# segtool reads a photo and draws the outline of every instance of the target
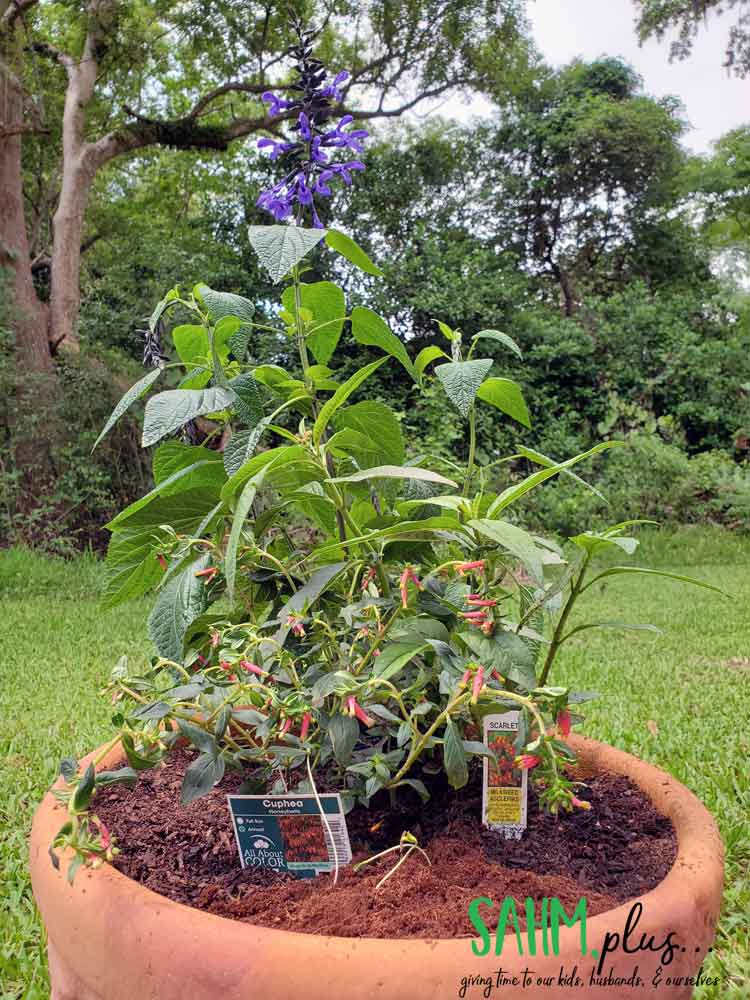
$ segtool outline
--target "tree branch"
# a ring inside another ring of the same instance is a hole
[[[65,68],[69,76],[75,67],[75,63],[72,57],[58,49],[50,43],[45,41],[32,42],[30,49],[57,62]]]

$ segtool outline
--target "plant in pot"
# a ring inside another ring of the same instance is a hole
[[[491,329],[466,337],[440,321],[440,342],[412,357],[384,320],[365,306],[348,307],[343,289],[331,281],[306,281],[311,254],[330,253],[372,278],[381,272],[351,238],[321,224],[316,205],[336,179],[350,184],[366,134],[347,116],[334,119],[346,73],[329,81],[303,32],[297,50],[299,77],[288,98],[265,94],[271,115],[294,121],[291,138],[260,140],[283,169],[284,177],[258,200],[277,224],[251,227],[250,240],[272,281],[284,284],[279,312],[205,285],[169,291],[151,314],[145,356],[152,369],[123,398],[102,433],[161,380],[173,384],[148,395],[142,444],[153,449],[154,488],[112,520],[104,600],[108,607],[153,590],[156,598],[147,625],[157,653],[145,670],[118,661],[106,691],[114,706],[115,737],[83,762],[65,760],[58,784],[37,815],[32,842],[33,883],[48,932],[55,997],[185,996],[209,997],[222,988],[232,996],[402,996],[406,979],[412,996],[454,996],[467,970],[495,968],[496,950],[480,963],[465,937],[447,940],[365,939],[355,959],[345,932],[323,938],[213,917],[166,900],[116,871],[119,843],[97,808],[109,785],[131,784],[176,753],[187,757],[180,799],[189,806],[234,774],[241,790],[280,795],[336,790],[350,819],[363,816],[378,848],[377,827],[395,830],[399,875],[408,878],[430,844],[397,827],[404,815],[439,810],[477,778],[479,760],[495,762],[494,785],[508,783],[497,742],[481,739],[486,714],[518,711],[517,734],[501,745],[529,775],[538,807],[527,835],[546,812],[560,828],[592,808],[587,780],[603,772],[630,776],[676,830],[676,859],[670,873],[646,896],[638,935],[647,930],[642,968],[655,970],[671,932],[687,946],[671,967],[691,974],[710,944],[721,892],[721,848],[712,820],[685,788],[655,769],[571,733],[586,695],[554,684],[553,667],[560,648],[584,628],[610,626],[571,618],[578,601],[598,582],[633,573],[673,576],[597,558],[634,553],[633,521],[570,539],[571,554],[516,524],[513,505],[549,480],[615,444],[607,441],[562,463],[520,448],[533,470],[523,477],[500,462],[484,467],[476,462],[476,409],[484,406],[527,427],[530,419],[520,388],[480,353],[488,341],[520,355],[511,337]],[[434,378],[468,425],[467,464],[437,463],[408,452],[397,417],[384,401],[366,395],[367,381],[385,364],[400,365],[416,391]],[[283,335],[297,362],[289,368],[248,356],[257,329]],[[629,906],[613,906],[589,921],[589,941],[621,929]],[[335,367],[350,337],[374,357],[344,380]],[[563,955],[582,956],[577,932],[562,930]],[[502,961],[512,970],[529,964],[514,940]],[[297,831],[299,855],[307,857],[316,836],[305,828]],[[560,950],[536,962],[539,970],[559,971]],[[611,938],[609,964],[632,968],[632,958],[617,954]],[[398,880],[377,863],[374,879],[390,888]],[[164,353],[165,322],[172,316],[171,350]],[[135,957],[128,946],[128,932],[141,942]],[[669,995],[690,995],[681,983]]]

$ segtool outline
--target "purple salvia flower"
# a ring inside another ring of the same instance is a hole
[[[298,26],[299,44],[291,49],[297,55],[297,70],[299,81],[290,88],[299,95],[290,100],[266,91],[261,98],[268,106],[269,117],[274,118],[291,109],[298,115],[293,127],[297,137],[293,142],[264,137],[257,142],[258,148],[269,150],[271,160],[289,163],[289,172],[283,179],[258,197],[257,205],[272,214],[278,222],[287,219],[296,211],[297,222],[301,221],[304,210],[309,210],[315,228],[323,228],[314,201],[315,196],[331,197],[330,180],[337,176],[348,186],[352,182],[351,171],[366,169],[361,161],[355,159],[347,162],[341,158],[345,150],[358,154],[364,151],[363,141],[369,134],[364,128],[345,131],[354,120],[351,114],[344,115],[334,127],[325,127],[332,115],[335,104],[343,100],[342,86],[349,78],[348,71],[341,71],[327,84],[327,74],[321,63],[312,56],[312,37]],[[330,156],[335,148],[338,162],[330,163]]]

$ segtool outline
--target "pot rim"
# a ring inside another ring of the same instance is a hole
[[[635,902],[650,900],[683,878],[682,869],[686,863],[692,869],[698,862],[697,854],[707,863],[713,875],[719,867],[723,878],[724,847],[714,819],[694,793],[661,768],[605,743],[573,733],[567,740],[577,753],[582,770],[588,774],[612,772],[629,776],[652,801],[659,812],[672,822],[677,839],[677,856],[667,875],[652,889],[588,920],[590,928],[597,921],[612,923],[613,915],[626,915]],[[109,884],[114,892],[138,890],[149,903],[167,906],[182,917],[189,915],[191,920],[208,919],[232,926],[243,925],[307,939],[315,937],[350,943],[354,938],[337,935],[321,935],[264,926],[217,915],[163,896],[106,863],[96,870],[80,868],[76,879],[83,875]],[[56,832],[62,809],[49,790],[35,813],[30,843],[32,849],[42,847],[45,856],[54,832],[45,843],[38,843],[53,826]],[[473,937],[468,934],[460,937],[440,938],[403,937],[357,938],[353,940],[377,942],[464,941]],[[117,744],[101,761],[98,770],[110,769],[126,759]],[[84,757],[80,763],[85,768],[101,751],[101,747]],[[64,878],[63,868],[71,855],[62,852],[60,875]],[[660,803],[654,802],[654,792],[660,786]],[[61,776],[51,788],[61,787],[64,783]]]

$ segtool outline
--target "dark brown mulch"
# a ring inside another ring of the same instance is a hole
[[[469,901],[484,895],[497,904],[491,914],[483,910],[484,922],[493,929],[503,898],[515,898],[522,927],[524,899],[556,896],[569,913],[581,896],[586,896],[589,916],[605,911],[654,887],[664,878],[676,857],[676,839],[670,823],[654,810],[648,799],[625,777],[602,774],[578,792],[593,807],[556,818],[539,812],[535,794],[529,793],[529,829],[521,841],[508,841],[481,826],[481,770],[476,768],[467,787],[456,793],[438,779],[433,779],[431,799],[425,806],[409,791],[393,812],[384,794],[374,799],[369,810],[355,808],[347,819],[355,862],[395,844],[404,830],[412,831],[429,854],[431,867],[415,852],[380,890],[374,886],[394,863],[395,854],[356,873],[350,867],[342,870],[336,887],[330,875],[305,880],[264,870],[240,868],[225,794],[238,788],[242,776],[229,773],[213,792],[188,806],[178,804],[182,777],[191,756],[187,750],[175,751],[160,769],[142,773],[135,790],[113,785],[96,794],[96,812],[117,836],[121,852],[115,864],[123,873],[164,896],[213,913],[266,926],[312,933],[359,937],[452,937],[476,933],[466,917]]]

